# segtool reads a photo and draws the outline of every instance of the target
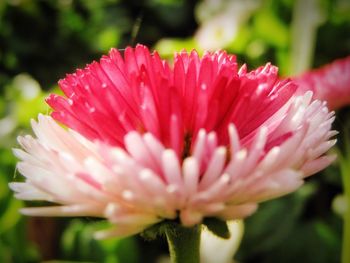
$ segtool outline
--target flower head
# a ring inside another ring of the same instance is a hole
[[[327,101],[329,109],[338,109],[342,107],[346,106],[350,104],[350,56],[337,60],[318,69],[307,72],[300,76],[295,78],[295,82],[299,85],[300,93],[304,93],[304,92],[309,90],[313,91],[314,97],[316,99],[323,100]]]
[[[10,184],[18,198],[29,200],[44,200],[60,204],[59,206],[24,208],[22,212],[29,215],[76,216],[96,216],[103,217],[116,224],[116,229],[98,233],[100,237],[138,233],[151,225],[166,219],[179,219],[183,225],[190,226],[200,223],[206,217],[215,217],[225,220],[243,218],[256,211],[257,203],[286,194],[295,190],[303,183],[303,179],[327,166],[335,157],[323,155],[336,141],[329,139],[337,133],[331,130],[334,112],[329,112],[324,102],[311,100],[312,93],[296,96],[296,85],[288,80],[279,81],[276,67],[269,64],[249,73],[244,65],[239,68],[234,57],[223,52],[206,53],[201,59],[195,51],[176,53],[172,67],[155,52],[151,54],[146,47],[139,45],[135,48],[126,48],[123,58],[115,48],[106,56],[60,81],[59,84],[66,96],[51,95],[47,101],[53,109],[52,117],[41,115],[32,125],[36,138],[25,136],[18,139],[22,149],[16,149],[15,153],[21,161],[17,168],[26,178],[25,182]],[[64,129],[57,121],[68,127]]]

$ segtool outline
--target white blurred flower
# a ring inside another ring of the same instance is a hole
[[[260,0],[246,0],[220,1],[208,0],[203,2],[198,6],[196,14],[198,20],[201,25],[195,35],[195,39],[200,47],[205,50],[214,50],[224,48],[234,40],[241,25],[247,21],[254,10],[259,7]]]
[[[228,221],[228,226],[231,236],[229,239],[222,239],[217,236],[212,234],[211,232],[204,229],[201,235],[201,245],[200,249],[201,257],[201,263],[214,263],[212,262],[221,263],[233,263],[233,258],[241,242],[244,230],[244,225],[242,220],[237,220],[235,221]]]
[[[21,95],[24,99],[29,100],[36,98],[40,93],[41,89],[40,84],[33,78],[29,75],[25,73],[23,73],[18,75],[14,78],[13,83],[12,85],[21,92]]]

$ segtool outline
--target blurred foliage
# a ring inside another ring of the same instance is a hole
[[[317,0],[322,19],[315,29],[316,39],[310,40],[292,37],[293,14],[295,0],[220,0],[216,1],[180,0],[88,0],[1,0],[0,8],[0,262],[37,262],[43,260],[60,260],[82,262],[155,262],[160,255],[167,252],[163,242],[155,243],[144,242],[135,237],[102,241],[94,240],[92,236],[94,229],[103,226],[105,222],[82,219],[54,219],[37,223],[34,219],[22,217],[17,210],[24,204],[14,198],[7,185],[16,176],[15,161],[10,148],[16,147],[15,135],[27,133],[29,129],[29,120],[41,112],[47,113],[49,109],[44,100],[48,93],[57,88],[56,84],[58,79],[106,53],[112,46],[122,49],[127,45],[142,43],[154,47],[163,57],[170,58],[174,51],[197,49],[200,53],[209,47],[222,48],[237,55],[238,61],[247,63],[252,68],[270,61],[280,67],[280,72],[284,75],[290,74],[293,43],[304,41],[314,47],[311,64],[314,68],[350,54],[350,0]],[[342,200],[340,196],[342,188],[338,167],[334,165],[318,176],[314,176],[296,193],[261,205],[260,210],[246,221],[246,233],[236,259],[242,262],[299,262],[318,263],[339,262],[341,242],[341,218],[332,209],[332,204],[337,213],[341,213]],[[52,233],[56,241],[46,240],[52,246],[45,246],[36,239],[43,232]],[[344,128],[342,123],[348,119],[348,109],[337,112],[339,131]]]
[[[320,194],[329,195],[328,189],[323,189],[321,180],[314,180],[307,184],[294,194],[262,204],[258,213],[247,219],[246,233],[237,257],[244,262],[309,262],[325,263],[340,262],[341,235],[341,223],[340,219],[334,216],[331,211],[327,211],[331,205],[332,196],[325,197]],[[322,205],[318,203],[324,201]]]
[[[126,262],[135,263],[140,262],[138,251],[138,247],[135,239],[131,238],[117,239],[118,238],[99,241],[93,238],[93,232],[100,228],[107,227],[109,226],[105,222],[101,222],[90,224],[74,218],[66,228],[62,236],[62,240],[63,258],[69,260],[114,263],[119,263]]]
[[[22,201],[13,198],[13,195],[8,187],[8,182],[14,174],[14,165],[16,160],[10,151],[0,148],[0,222],[0,262],[33,262],[37,261],[39,257],[38,252],[34,247],[27,239],[25,235],[25,219],[18,213],[18,209],[22,206]],[[17,252],[21,250],[21,254]]]

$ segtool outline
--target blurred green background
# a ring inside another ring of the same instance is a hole
[[[123,48],[128,45],[142,43],[158,50],[163,57],[171,58],[174,51],[197,49],[197,51],[223,49],[236,54],[239,62],[248,64],[251,69],[269,61],[279,66],[281,75],[286,76],[299,74],[308,69],[320,66],[350,54],[350,0],[208,0],[204,1],[166,0],[76,0],[0,0],[0,262],[35,262],[53,260],[84,262],[163,262],[167,250],[166,241],[145,241],[138,237],[97,241],[92,238],[93,231],[106,223],[90,218],[69,219],[63,218],[23,218],[17,210],[26,204],[13,198],[7,184],[18,176],[11,148],[16,146],[16,135],[30,132],[29,119],[34,118],[40,112],[46,113],[50,110],[43,100],[47,94],[57,89],[57,80],[106,53],[112,47]],[[235,259],[240,262],[292,262],[325,263],[339,262],[342,236],[342,186],[337,163],[320,174],[307,180],[307,184],[294,194],[262,204],[258,212],[246,220],[244,238]],[[348,109],[342,109],[337,114],[336,126],[340,131],[348,125]]]

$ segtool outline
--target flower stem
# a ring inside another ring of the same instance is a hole
[[[167,227],[165,231],[169,247],[171,262],[174,263],[200,263],[200,255],[199,250],[200,244],[201,226],[199,225],[189,228],[184,227],[179,225],[175,226]]]
[[[344,219],[343,232],[342,256],[342,263],[349,263],[350,261],[350,249],[349,251],[350,245],[350,174],[348,170],[347,173],[342,173],[344,189],[344,192],[346,203],[347,204],[343,219]]]
[[[315,45],[316,39],[316,35],[318,26],[324,21],[324,16],[322,12],[320,4],[321,0],[297,0],[294,5],[291,36],[292,36],[290,65],[289,75],[297,75],[309,69],[312,64]]]
[[[347,211],[344,218],[344,227],[343,238],[342,257],[342,263],[346,263],[350,262],[350,249],[349,251],[350,243],[350,215],[349,211]],[[349,205],[349,201],[348,199],[348,203]]]
[[[346,203],[346,207],[343,216],[343,231],[342,252],[342,256],[341,263],[350,263],[350,249],[349,251],[350,245],[350,139],[349,128],[347,124],[343,130],[344,144],[345,146],[343,155],[339,150],[338,153],[338,158],[340,166],[340,170],[342,178],[343,188],[343,194],[345,198]]]

